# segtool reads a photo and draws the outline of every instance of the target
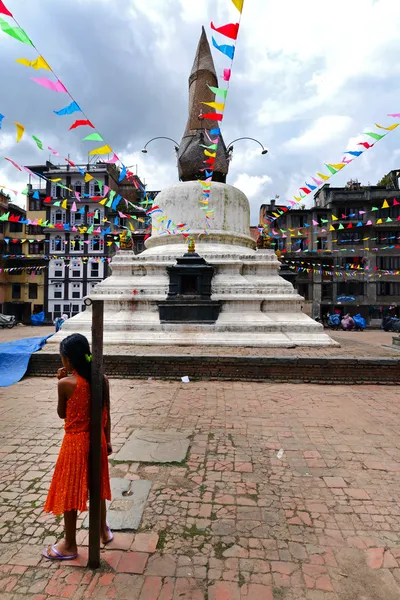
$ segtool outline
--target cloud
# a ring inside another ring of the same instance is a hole
[[[320,0],[303,3],[292,0],[249,0],[245,3],[222,131],[226,142],[244,136],[254,137],[271,150],[262,158],[253,142],[236,143],[228,180],[242,188],[249,196],[252,212],[252,223],[257,223],[259,206],[277,193],[282,199],[291,197],[308,178],[323,168],[324,162],[341,162],[347,143],[377,122],[383,124],[395,122],[384,115],[397,111],[400,94],[400,62],[396,60],[400,50],[400,2],[396,0],[336,0],[334,10],[322,9]],[[136,164],[149,189],[160,189],[178,180],[173,144],[161,139],[151,144],[147,156],[139,151],[152,136],[168,136],[180,141],[187,120],[188,80],[202,24],[210,36],[209,21],[219,24],[231,22],[238,16],[232,3],[203,0],[193,8],[191,1],[139,0],[71,0],[67,2],[6,0],[6,4],[107,141],[127,164]],[[0,135],[0,152],[21,164],[39,164],[50,157],[50,153],[38,150],[30,137],[34,135],[76,162],[85,162],[91,145],[81,141],[82,131],[68,131],[70,117],[57,117],[52,111],[68,105],[68,98],[37,86],[28,79],[37,74],[14,62],[17,57],[36,58],[35,51],[0,32],[0,78],[2,85],[0,112],[6,116]],[[392,168],[398,168],[398,133],[394,132],[331,179],[331,185],[341,185],[351,178],[375,182]],[[23,190],[27,182],[25,175],[0,158],[0,184]],[[16,145],[14,120],[26,126],[26,138]],[[226,59],[215,50],[214,58],[218,72],[226,65]]]
[[[298,137],[294,137],[284,144],[284,148],[294,152],[317,148],[326,144],[338,137],[342,137],[344,132],[348,130],[352,123],[352,119],[346,116],[332,115],[321,117],[314,121],[308,129],[301,133]]]

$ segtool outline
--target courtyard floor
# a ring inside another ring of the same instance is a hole
[[[4,600],[67,598],[110,598],[136,600],[398,600],[400,596],[400,403],[397,388],[382,386],[328,386],[227,382],[173,382],[112,380],[113,451],[117,452],[136,428],[188,431],[192,434],[189,454],[182,465],[115,464],[111,459],[111,476],[153,481],[139,532],[115,533],[115,541],[102,551],[102,568],[98,573],[86,569],[87,530],[79,530],[80,556],[75,562],[56,564],[40,558],[44,544],[53,543],[62,535],[61,522],[41,511],[62,437],[62,423],[56,415],[56,379],[28,379],[0,391],[0,597]]]

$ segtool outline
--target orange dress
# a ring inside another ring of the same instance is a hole
[[[77,375],[77,385],[72,395],[68,400],[66,406],[65,433],[45,505],[43,510],[58,515],[71,510],[82,511],[87,510],[87,503],[89,495],[89,458],[90,436],[90,384],[83,378]],[[111,495],[107,451],[107,444],[104,431],[108,416],[106,408],[103,408],[103,417],[102,449],[101,460],[101,500],[111,500]]]

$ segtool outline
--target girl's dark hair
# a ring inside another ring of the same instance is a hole
[[[90,383],[91,383],[91,362],[87,359],[91,357],[91,351],[87,338],[81,334],[75,333],[63,339],[60,345],[60,352],[62,356],[69,359],[74,370],[82,377]]]

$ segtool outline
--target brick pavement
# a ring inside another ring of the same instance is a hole
[[[30,379],[0,391],[0,595],[3,600],[67,598],[110,598],[136,600],[396,600],[400,597],[400,454],[399,397],[395,388],[343,386],[322,386],[258,383],[200,382],[112,381],[113,450],[118,450],[135,428],[193,430],[190,453],[183,465],[113,464],[112,475],[130,479],[145,478],[154,481],[139,533],[116,533],[115,541],[102,552],[102,569],[96,573],[85,569],[87,532],[80,529],[81,557],[69,564],[55,564],[42,559],[40,553],[45,543],[53,543],[63,530],[58,520],[41,512],[62,434],[61,422],[56,415],[55,380]],[[283,457],[276,457],[282,447]]]

